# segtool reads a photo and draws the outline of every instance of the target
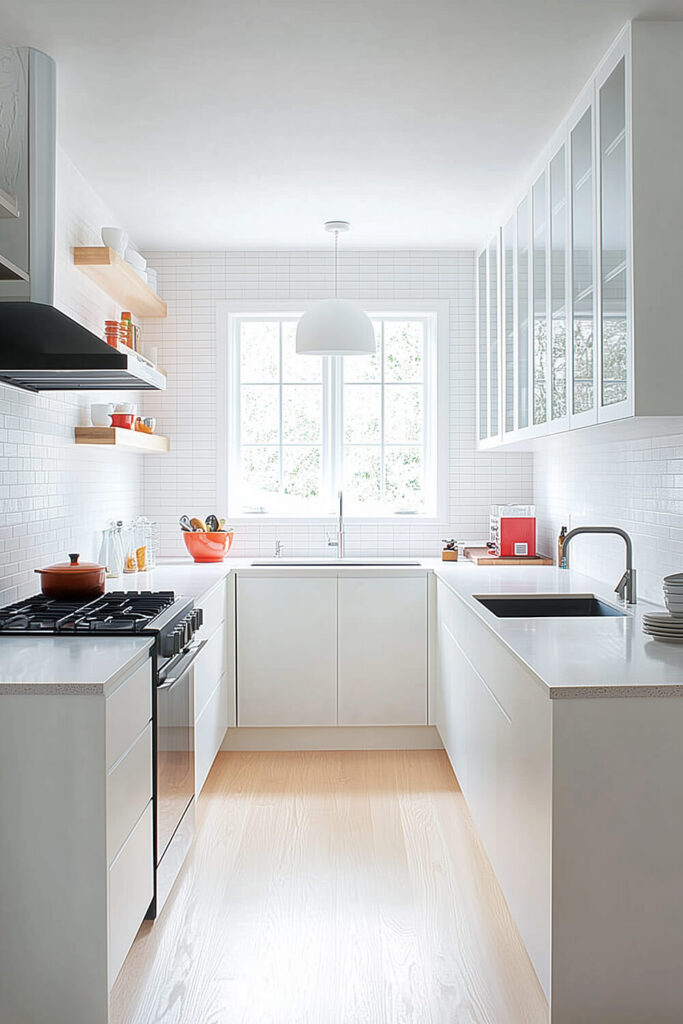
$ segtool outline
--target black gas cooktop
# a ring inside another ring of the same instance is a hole
[[[37,595],[0,609],[0,634],[42,633],[51,634],[114,633],[133,634],[145,631],[162,612],[175,604],[175,594],[169,591],[153,592],[111,592],[88,602],[59,600]]]

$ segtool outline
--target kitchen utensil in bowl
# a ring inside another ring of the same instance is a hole
[[[193,531],[198,532],[207,532],[207,527],[204,521],[197,517],[190,518],[190,524]]]
[[[136,416],[132,413],[113,413],[111,416],[111,420],[112,426],[121,428],[132,429],[133,424]]]
[[[95,403],[90,406],[90,417],[93,426],[102,427],[109,427],[111,422],[111,415],[115,409],[113,403]]]
[[[103,227],[101,230],[101,237],[104,245],[109,247],[116,251],[118,255],[123,256],[126,250],[128,243],[128,234],[124,229],[116,227]]]
[[[190,519],[187,515],[182,515],[179,519],[179,524],[182,531],[192,532],[192,527]]]
[[[212,515],[207,516],[205,521],[207,532],[219,532],[219,520],[215,515],[211,514]]]
[[[41,592],[47,597],[58,599],[91,599],[102,595],[105,591],[106,567],[90,562],[79,563],[79,553],[69,553],[69,563],[59,563],[43,569],[36,569],[35,572],[41,575]]]
[[[233,530],[225,532],[183,532],[183,538],[188,552],[197,563],[214,562],[221,562],[232,546],[234,535]]]

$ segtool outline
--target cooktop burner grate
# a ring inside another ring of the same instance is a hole
[[[89,602],[57,600],[38,595],[0,609],[0,633],[42,632],[52,633],[120,632],[129,634],[143,631],[154,618],[175,602],[174,593],[169,591],[155,592],[111,592]]]

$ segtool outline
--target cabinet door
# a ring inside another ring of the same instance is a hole
[[[530,423],[530,390],[529,309],[529,200],[527,196],[518,205],[516,217],[517,313],[517,426],[519,430],[526,430]]]
[[[599,420],[611,419],[631,414],[631,327],[629,313],[629,266],[630,234],[628,171],[628,150],[626,104],[626,58],[625,54],[602,83],[598,83],[598,114],[600,205],[599,234],[600,302]]]
[[[221,745],[228,727],[228,709],[227,678],[224,674],[209,697],[195,724],[195,796],[199,795]]]
[[[580,426],[595,422],[597,417],[596,395],[595,324],[595,296],[594,277],[595,269],[593,121],[593,105],[589,104],[570,132],[571,204],[571,297],[572,301],[571,370],[571,426]]]
[[[237,696],[239,726],[325,726],[337,724],[337,628],[337,578],[254,577],[237,576]]]
[[[488,439],[489,433],[488,380],[488,318],[487,295],[487,249],[480,253],[477,262],[477,379],[478,401],[478,437],[480,441]]]
[[[555,429],[566,428],[568,424],[567,385],[567,354],[568,342],[567,321],[567,255],[568,221],[566,147],[563,143],[549,164],[550,212],[549,278],[550,296],[550,423]]]
[[[339,637],[339,725],[425,725],[427,721],[427,578],[360,578],[340,577],[339,582]]]
[[[515,217],[511,217],[503,229],[502,239],[501,262],[502,309],[501,342],[503,349],[503,430],[506,435],[512,433],[516,427],[515,406],[515,342],[516,338],[515,325],[515,246],[516,242]]]
[[[538,427],[544,425],[547,421],[548,328],[547,303],[547,254],[548,232],[547,189],[547,176],[545,170],[532,186],[532,288],[533,332],[532,352],[533,368],[533,426]]]

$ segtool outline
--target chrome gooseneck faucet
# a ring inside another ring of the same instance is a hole
[[[624,540],[626,548],[626,570],[614,590],[621,599],[625,599],[627,604],[636,604],[636,571],[633,567],[632,560],[632,543],[629,535],[623,530],[617,527],[601,526],[587,526],[574,528],[567,534],[563,541],[561,554],[563,558],[567,555],[569,543],[576,536],[580,534],[611,534],[619,536]]]
[[[335,541],[328,535],[328,546],[337,548],[337,556],[339,559],[343,558],[345,553],[344,538],[343,503],[343,490],[338,490],[338,522],[337,537]]]

